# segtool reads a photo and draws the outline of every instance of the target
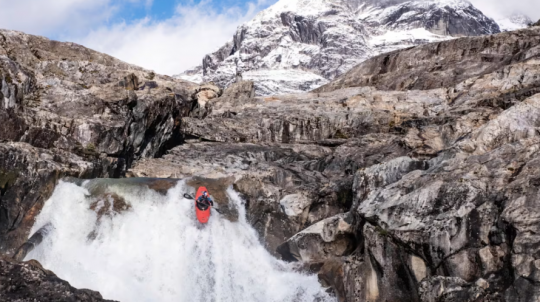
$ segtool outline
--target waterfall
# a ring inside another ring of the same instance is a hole
[[[319,284],[316,276],[297,272],[292,266],[273,257],[261,244],[256,232],[246,221],[243,202],[234,190],[228,189],[226,193],[231,201],[238,209],[240,215],[238,222],[230,222],[214,212],[208,224],[200,225],[195,217],[193,201],[183,198],[183,193],[188,191],[188,187],[181,181],[163,195],[142,185],[107,184],[107,180],[93,180],[80,183],[60,182],[37,218],[32,233],[49,224],[52,226],[44,241],[26,256],[26,260],[35,259],[77,288],[88,288],[99,291],[104,298],[122,301],[228,301],[232,302],[279,301],[334,301]]]

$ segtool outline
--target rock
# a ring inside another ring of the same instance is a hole
[[[192,95],[197,85],[191,83],[162,76],[72,43],[60,43],[43,38],[12,31],[0,31],[1,44],[10,54],[0,58],[0,84],[4,102],[0,103],[0,114],[6,122],[1,126],[2,134],[0,139],[26,142],[38,148],[57,148],[78,154],[90,160],[103,154],[123,160],[124,167],[130,166],[133,160],[144,157],[160,155],[166,145],[179,143],[173,133],[180,125],[181,117],[188,114],[192,106]],[[152,84],[145,90],[139,90],[139,80],[143,78],[153,78]]]
[[[204,84],[200,86],[195,90],[195,94],[193,98],[197,100],[196,108],[192,111],[192,115],[196,116],[200,118],[206,116],[207,106],[207,101],[217,98],[222,95],[223,92],[221,88],[218,87],[211,83],[207,83],[209,84]]]
[[[132,73],[124,77],[124,82],[122,83],[126,90],[138,90],[139,88],[139,80],[137,76],[134,74]]]
[[[324,287],[328,287],[333,289],[335,295],[338,299],[338,301],[342,302],[347,301],[346,298],[345,284],[343,262],[336,260],[331,260],[325,262],[318,273],[318,277]]]
[[[485,75],[517,62],[525,61],[540,54],[540,37],[536,28],[530,28],[518,31],[503,33],[496,35],[471,38],[463,38],[424,45],[401,51],[396,51],[375,57],[360,64],[332,82],[313,91],[317,93],[335,91],[342,88],[371,86],[383,90],[413,90],[420,89],[424,90],[445,87],[451,87],[467,79]]]
[[[49,302],[56,301],[86,301],[90,302],[107,301],[112,301],[103,299],[100,293],[85,289],[75,289],[67,282],[59,278],[53,273],[43,268],[37,261],[33,260],[26,262],[16,262],[0,255],[0,300],[5,301],[30,302],[37,301]]]
[[[0,143],[0,253],[11,254],[26,241],[35,218],[39,213],[45,201],[52,193],[58,181],[64,177],[93,178],[103,176],[114,176],[118,167],[117,160],[110,158],[97,159],[92,162],[88,162],[83,158],[71,153],[57,149],[48,150],[37,148],[25,143],[11,143]]]
[[[301,194],[291,194],[283,197],[279,202],[282,209],[285,214],[289,216],[298,216],[304,213],[305,210],[310,206],[311,202],[307,197]]]
[[[0,252],[12,254],[26,239],[35,217],[54,188],[58,180],[68,176],[81,178],[120,177],[139,158],[159,156],[167,149],[181,143],[183,137],[178,133],[182,117],[188,115],[193,105],[192,95],[198,85],[192,83],[163,76],[72,43],[62,43],[14,31],[0,30],[0,47],[4,52],[0,57],[0,165]],[[141,79],[148,79],[141,88]]]
[[[24,244],[20,246],[14,254],[13,259],[17,261],[23,261],[27,254],[31,252],[34,248],[40,244],[43,240],[50,232],[52,228],[53,228],[51,224],[47,224],[42,227],[31,236]]]
[[[282,245],[278,247],[278,251],[284,259],[291,261],[301,261],[305,263],[322,263],[330,259],[348,255],[354,250],[356,245],[352,222],[347,222],[351,218],[342,214],[331,218],[328,218],[313,225],[292,237]]]
[[[483,279],[475,284],[470,284],[458,278],[436,276],[422,282],[420,289],[421,297],[422,301],[430,302],[441,301],[447,302],[470,301],[477,301],[485,295],[486,283]],[[482,301],[494,301],[486,298]],[[500,300],[493,300],[498,301]]]

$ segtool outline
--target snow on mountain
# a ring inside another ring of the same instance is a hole
[[[426,43],[445,40],[460,36],[472,36],[496,33],[500,31],[498,25],[467,1],[462,0],[281,0],[269,8],[261,12],[252,20],[240,26],[232,40],[217,51],[204,57],[203,65],[177,76],[181,79],[211,81],[223,87],[230,85],[239,76],[245,79],[255,80],[257,95],[266,95],[307,91],[323,85],[365,60],[381,53]]]
[[[533,21],[527,16],[523,14],[513,14],[508,17],[502,18],[496,18],[495,21],[499,24],[501,31],[511,31],[521,29],[526,27],[533,23]]]

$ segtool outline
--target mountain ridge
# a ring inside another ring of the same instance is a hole
[[[427,43],[446,40],[461,36],[473,36],[497,33],[501,31],[497,23],[477,9],[469,1],[459,0],[393,1],[349,0],[286,1],[282,0],[260,13],[253,19],[240,26],[232,39],[215,52],[204,57],[202,64],[176,77],[197,82],[213,82],[223,88],[236,81],[237,77],[255,81],[257,95],[267,95],[308,91],[322,86],[367,59],[382,53]]]

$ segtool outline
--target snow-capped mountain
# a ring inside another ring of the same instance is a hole
[[[239,27],[232,40],[217,51],[205,57],[202,65],[177,76],[184,79],[211,81],[223,87],[227,86],[236,80],[238,76],[255,81],[258,95],[264,95],[301,92],[311,90],[325,84],[366,59],[385,52],[430,42],[445,40],[460,36],[471,36],[498,33],[500,29],[496,22],[486,16],[467,1],[463,0],[281,0],[269,8],[261,12],[252,20]]]
[[[533,23],[533,21],[527,16],[523,14],[517,13],[504,18],[496,18],[495,20],[498,24],[502,32],[503,31],[511,31],[521,29],[526,27]]]

